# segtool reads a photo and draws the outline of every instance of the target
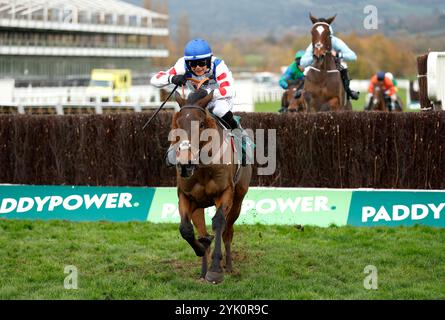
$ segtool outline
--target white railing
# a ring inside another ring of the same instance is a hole
[[[19,88],[13,88],[11,93],[7,99],[0,99],[0,107],[11,107],[16,109],[20,113],[25,113],[25,108],[50,108],[55,109],[57,114],[64,114],[64,108],[94,108],[96,113],[100,114],[104,108],[127,109],[131,109],[137,112],[147,109],[154,109],[160,106],[162,102],[160,90],[151,86],[134,86],[126,92],[117,95],[110,91],[110,96],[96,96],[87,94],[87,87],[55,87],[41,88],[37,87]],[[178,105],[174,102],[168,102],[165,107],[171,109],[176,109]]]
[[[136,112],[159,107],[161,104],[161,90],[149,85],[144,86],[134,86],[126,92],[118,95],[111,93],[109,97],[103,97],[87,95],[87,87],[17,88],[11,88],[12,93],[8,94],[3,89],[3,94],[0,98],[0,107],[8,106],[16,108],[19,113],[25,113],[25,108],[50,107],[56,109],[57,114],[64,114],[64,108],[94,108],[96,113],[102,113],[103,108],[119,108],[132,109]],[[255,103],[260,102],[277,102],[281,100],[283,90],[278,85],[257,83],[252,80],[237,80],[235,83],[235,94],[233,111],[253,112]],[[351,89],[358,90],[364,95],[367,91],[369,80],[353,80],[351,83]],[[408,107],[410,106],[409,85],[409,80],[399,80],[398,84],[400,88],[406,89]],[[170,101],[166,104],[166,108],[177,109],[178,107],[175,101]],[[169,93],[172,90],[173,86],[169,86],[165,88]],[[3,88],[10,87],[10,83],[5,82]]]
[[[445,52],[431,52],[428,54],[427,67],[427,78],[428,94],[428,98],[436,104],[438,105],[442,104],[442,107],[445,103]]]

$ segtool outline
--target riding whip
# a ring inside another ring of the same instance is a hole
[[[152,116],[144,125],[142,129],[143,130],[147,127],[158,113],[164,106],[166,103],[170,98],[174,92],[175,92],[179,85],[176,85],[169,95],[159,108],[156,111]]]

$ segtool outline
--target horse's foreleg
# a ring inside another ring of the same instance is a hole
[[[204,245],[200,241],[196,240],[194,232],[193,226],[190,220],[191,220],[192,213],[194,209],[190,200],[186,198],[183,194],[179,194],[179,211],[181,218],[179,229],[182,237],[188,242],[195,252],[196,255],[202,257],[205,255],[206,249]]]
[[[222,234],[226,226],[226,221],[225,217],[231,209],[233,198],[233,194],[231,188],[223,192],[222,196],[216,199],[215,203],[217,210],[215,215],[212,220],[212,228],[215,234],[215,245],[212,256],[212,261],[210,266],[210,270],[206,273],[206,280],[213,283],[220,283],[223,279],[223,270],[221,266],[222,254]]]
[[[192,220],[197,230],[199,235],[198,240],[205,248],[205,253],[202,257],[201,278],[205,278],[207,272],[208,262],[208,258],[210,250],[210,246],[212,241],[214,237],[208,234],[205,223],[204,210],[203,208],[198,208],[193,212],[192,216]]]

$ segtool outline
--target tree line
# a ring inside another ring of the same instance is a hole
[[[358,57],[357,61],[349,63],[349,69],[352,78],[360,79],[369,78],[379,70],[389,71],[399,78],[413,78],[417,75],[416,62],[416,57],[431,50],[445,51],[445,35],[434,36],[424,35],[396,34],[389,37],[381,33],[359,34],[353,32],[348,34],[335,34],[346,42],[351,49],[355,51]],[[235,37],[229,40],[223,40],[210,36],[206,38],[210,43],[215,54],[226,61],[233,71],[249,71],[258,72],[262,71],[281,72],[282,67],[289,65],[293,60],[296,51],[306,49],[311,40],[310,35],[296,34],[289,32],[278,37],[274,35],[265,35],[257,37]],[[183,14],[179,19],[177,31],[164,45],[170,50],[169,58],[156,61],[160,66],[165,67],[174,63],[183,53],[184,46],[191,37],[190,28],[187,14]]]

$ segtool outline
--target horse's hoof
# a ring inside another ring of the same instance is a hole
[[[215,272],[209,271],[206,273],[205,280],[213,284],[217,284],[222,282],[224,278],[224,276],[223,272]]]

